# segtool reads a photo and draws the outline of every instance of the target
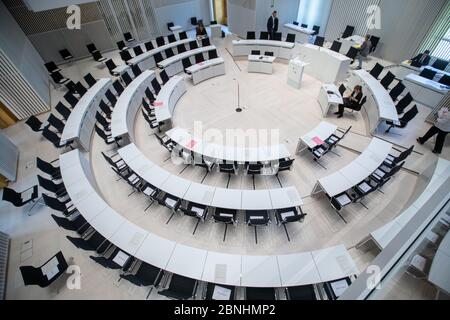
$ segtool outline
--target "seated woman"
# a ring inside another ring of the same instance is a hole
[[[344,103],[339,105],[338,110],[339,111],[334,114],[339,116],[337,117],[339,118],[343,117],[344,109],[346,108],[354,110],[358,110],[362,97],[363,97],[362,88],[360,85],[356,85],[358,86],[355,86],[353,91],[350,96],[346,97],[343,98]]]
[[[197,38],[202,38],[207,37],[207,33],[206,29],[201,21],[199,21],[197,26],[196,29],[196,34]]]

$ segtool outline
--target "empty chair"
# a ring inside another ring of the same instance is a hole
[[[48,196],[49,195],[43,194],[42,195],[45,205],[54,210],[58,211],[64,215],[64,216],[68,217],[77,212],[77,209],[72,205],[74,204],[68,203],[71,201],[63,202],[61,201],[56,198]]]
[[[389,70],[380,82],[380,83],[387,91],[391,84],[395,79],[395,75],[391,72]]]
[[[330,49],[331,50],[339,53],[340,49],[341,49],[342,43],[338,41],[333,41],[332,45]]]
[[[56,111],[66,120],[68,119],[71,113],[71,110],[65,106],[62,102],[58,102],[58,103],[55,108]]]
[[[154,49],[154,47],[152,41],[149,41],[144,44],[146,51],[150,51]]]
[[[342,39],[343,37],[344,39],[349,37],[352,36],[355,29],[355,27],[347,25],[342,35]]]
[[[51,61],[49,62],[44,64],[49,73],[52,73],[61,71],[53,61]]]
[[[189,58],[185,58],[183,60],[182,58],[182,63],[185,73],[186,71],[186,69],[192,66],[192,64]]]
[[[436,71],[426,68],[424,68],[420,74],[418,75],[427,79],[433,80],[437,73]]]
[[[120,56],[122,60],[126,63],[128,63],[128,61],[132,59],[132,57],[128,50],[124,50],[120,51]]]
[[[375,52],[376,49],[379,43],[380,39],[379,37],[375,36],[371,36],[370,39],[372,46],[370,51],[371,53]]]
[[[127,87],[129,85],[133,82],[133,80],[129,74],[130,73],[127,72],[123,73],[121,77]],[[134,71],[133,72],[134,74]]]
[[[99,254],[104,254],[111,245],[111,243],[107,240],[98,232],[95,231],[85,239],[83,238],[76,238],[69,236],[65,236],[69,241],[78,248],[88,251],[95,251]]]
[[[178,54],[185,52],[186,52],[186,48],[184,44],[181,44],[177,45],[177,50]]]
[[[180,206],[180,209],[183,214],[197,219],[197,222],[193,232],[193,236],[194,235],[197,229],[200,222],[204,222],[206,219],[208,212],[208,207],[204,205],[188,202],[185,207],[184,205]]]
[[[402,93],[405,89],[405,86],[401,83],[403,82],[399,82],[390,92],[390,95],[393,101],[395,102],[397,99]]]
[[[159,83],[155,77],[151,82],[151,84],[153,88],[156,95],[158,95],[161,89],[161,87]]]
[[[200,63],[205,61],[204,58],[203,54],[201,53],[197,53],[199,54],[195,54],[195,63]]]
[[[117,94],[117,95],[121,95],[123,93],[124,89],[124,88],[119,80],[117,80],[113,82],[113,87],[115,90]]]
[[[245,300],[266,300],[273,301],[277,299],[277,297],[275,288],[252,288],[248,287],[246,288],[245,289]]]
[[[142,75],[142,70],[140,68],[138,64],[136,64],[131,66],[132,71],[135,78],[139,76],[141,73]]]
[[[95,116],[98,123],[103,126],[104,131],[110,131],[110,122],[105,118],[97,111]]]
[[[162,83],[163,85],[167,83],[170,79],[165,70],[164,70],[162,71],[161,71],[159,75],[162,81]]]
[[[51,214],[52,217],[58,226],[66,230],[70,231],[74,231],[81,235],[85,233],[90,226],[87,222],[83,217],[82,215],[78,215],[72,220],[64,217],[60,217],[53,214]]]
[[[31,116],[26,120],[25,124],[26,124],[35,132],[40,132],[44,129],[43,127],[43,123],[35,116]]]
[[[9,202],[16,207],[22,207],[29,203],[34,203],[39,195],[38,190],[38,186],[36,185],[23,191],[19,192],[7,187],[3,188],[3,195],[2,200]],[[34,205],[28,209],[27,214],[31,211]]]
[[[64,60],[69,60],[73,58],[72,54],[70,53],[68,49],[63,49],[59,51],[59,52],[61,56]]]
[[[276,32],[275,31],[273,40],[278,41],[282,41],[282,33],[280,32]]]
[[[163,57],[161,53],[162,52],[158,52],[153,55],[156,65],[157,64],[165,59]]]
[[[105,268],[109,269],[116,270],[122,269],[123,271],[127,272],[133,263],[134,259],[129,256],[128,257],[124,262],[118,263],[117,263],[115,259],[118,254],[123,253],[118,247],[115,247],[112,253],[110,253],[108,257],[104,256],[90,256],[91,259]]]
[[[56,117],[51,113],[50,114],[47,120],[49,124],[55,128],[59,133],[62,133],[64,129],[65,125],[64,122]]]
[[[305,285],[301,286],[291,287],[285,288],[286,298],[289,300],[301,300],[305,301],[310,300],[317,300],[317,297],[315,292],[314,285]]]
[[[50,75],[53,81],[57,84],[64,84],[71,80],[68,79],[63,77],[61,73],[57,71],[50,74]]]
[[[198,46],[197,41],[194,40],[189,42],[189,46],[190,50],[193,50],[198,48]]]
[[[206,47],[211,45],[210,40],[207,36],[206,38],[204,38],[200,41],[202,41],[202,47]]]
[[[383,66],[378,63],[377,62],[375,66],[374,66],[370,72],[371,75],[376,79],[378,79],[379,76],[382,72],[384,68]]]
[[[316,38],[314,42],[314,45],[318,46],[323,47],[323,46],[325,39],[325,38],[320,36],[316,36]]]
[[[64,95],[64,98],[71,106],[73,108],[76,106],[79,101],[72,93],[69,92]]]
[[[217,25],[218,24],[216,20],[211,20],[210,23],[210,25]]]
[[[99,104],[100,109],[107,118],[109,119],[111,118],[112,110],[102,99]]]
[[[155,98],[153,94],[149,88],[146,88],[145,90],[145,94],[147,98],[150,102],[151,103],[153,103],[155,100]]]
[[[165,52],[164,50],[166,57],[167,58],[169,58],[174,56],[175,55],[172,49],[170,48],[166,49],[165,48]]]
[[[238,223],[237,218],[237,212],[236,210],[220,208],[215,208],[214,215],[213,213],[213,218],[216,223],[223,223],[225,224],[225,228],[223,238],[223,243],[225,240],[228,227],[228,225],[235,225]]]
[[[450,86],[450,76],[445,74],[446,75],[443,75],[439,81],[440,84],[443,84],[447,86]]]
[[[132,283],[137,286],[145,286],[143,287],[149,286],[158,287],[163,277],[164,273],[162,269],[153,266],[145,262],[141,262],[141,263],[138,269],[135,274],[129,273],[121,274],[120,277]]]
[[[124,35],[124,39],[128,42],[131,42],[135,40],[130,32],[127,32],[122,35]]]
[[[97,52],[99,51],[96,47],[94,43],[89,43],[91,44],[87,44],[86,46],[90,54],[94,54],[92,53]]]
[[[197,18],[195,17],[191,17],[190,19],[191,25],[196,26],[198,23]]]
[[[313,35],[318,35],[320,31],[320,26],[314,25],[312,29],[313,29],[314,32]]]
[[[97,80],[93,77],[91,73],[89,73],[84,76],[84,79],[89,86],[89,87],[93,87],[96,84]]]
[[[106,97],[110,103],[113,108],[117,102],[117,98],[116,97],[111,91],[111,90],[108,89],[105,94]]]
[[[124,44],[126,43],[122,40],[115,43],[117,44],[119,50],[126,50],[129,48]]]
[[[110,157],[108,156],[103,152],[101,152],[101,153],[103,157],[112,167],[116,168],[119,173],[120,171],[120,173],[125,171],[128,170],[128,167],[122,158],[116,159],[112,159],[119,154],[114,155]]]
[[[174,27],[174,23],[172,22],[168,22],[167,25],[169,31],[173,31],[170,29]]]
[[[298,209],[294,207],[290,208],[288,208],[275,210],[275,215],[277,222],[279,226],[283,225],[288,241],[290,241],[290,239],[288,231],[286,225],[290,223],[297,222],[303,222],[307,214],[302,212],[301,208],[299,207]]]
[[[251,53],[251,55],[260,55],[261,54],[260,50],[252,50]]]
[[[263,54],[266,56],[274,56],[274,53],[272,52],[267,51]]]
[[[98,62],[103,62],[107,60],[107,58],[103,57],[101,53],[98,51],[93,53],[92,52],[93,59]]]
[[[49,141],[57,148],[64,148],[68,146],[71,147],[71,145],[72,141],[67,141],[66,143],[62,144],[61,143],[61,137],[56,133],[50,130],[46,127],[43,131],[42,133],[43,137],[44,137]]]
[[[249,40],[255,40],[256,38],[255,32],[253,31],[249,31],[248,30],[246,39]]]
[[[197,286],[197,280],[196,280],[179,275],[173,274],[168,288],[164,290],[157,292],[160,294],[172,299],[181,300],[186,300],[194,297]]]
[[[141,46],[140,45],[136,45],[138,46],[133,47],[133,51],[135,55],[136,56],[140,56],[138,55],[143,54],[143,51]]]
[[[358,53],[358,50],[352,46],[347,53],[346,56],[352,60],[353,61],[354,61]]]
[[[299,24],[299,22],[295,21],[293,21],[293,24],[296,26],[300,25]]]
[[[208,58],[209,60],[218,58],[217,50],[215,49],[211,50],[209,50],[208,53]]]
[[[95,126],[95,130],[98,135],[102,138],[107,145],[109,145],[115,143],[119,146],[118,141],[109,134],[105,133],[101,128],[96,125]]]
[[[257,227],[260,226],[266,226],[271,222],[270,220],[269,213],[265,210],[250,210],[245,212],[246,222],[248,226],[254,227],[255,238],[255,242],[258,243],[257,234]]]
[[[288,33],[286,38],[286,42],[295,43],[296,35],[294,34]]]
[[[51,180],[60,180],[61,178],[61,172],[59,167],[54,167],[52,164],[45,161],[38,157],[36,159],[36,166],[39,170],[48,175],[53,179]]]
[[[68,91],[69,92],[75,95],[76,94],[77,94],[76,86],[74,82],[70,80],[71,81],[68,81],[65,85]]]
[[[184,40],[188,38],[187,35],[186,31],[183,31],[179,33],[179,38],[180,40]]]
[[[156,38],[156,43],[158,47],[164,46],[165,44],[165,40],[163,36],[160,36]]]
[[[260,34],[260,38],[258,39],[263,40],[269,40],[269,33],[266,31],[261,31]]]
[[[447,61],[440,59],[435,59],[437,60],[433,63],[432,67],[442,71],[446,69],[449,63],[449,61]]]
[[[408,149],[402,152],[397,156],[395,156],[391,154],[390,153],[384,161],[383,164],[391,168],[395,167],[396,166],[400,163],[405,160],[410,156],[414,149],[414,145]]]
[[[105,61],[105,65],[106,65],[108,69],[110,74],[114,76],[118,76],[120,74],[116,72],[114,72],[114,69],[118,68],[117,67],[117,66],[112,59],[108,59],[110,60]]]
[[[62,274],[66,272],[68,265],[61,251],[60,251],[41,266],[36,268],[32,266],[20,266],[19,269],[22,276],[23,280],[25,286],[36,285],[42,288],[47,288],[58,279]],[[44,266],[49,266],[51,261],[56,261],[56,268],[51,270],[52,274],[44,274],[43,270]]]
[[[415,104],[414,107],[413,107],[405,113],[401,119],[399,119],[400,124],[395,124],[392,122],[388,121],[386,122],[389,126],[389,128],[384,132],[388,133],[393,127],[400,128],[405,128],[409,122],[415,118],[419,112],[417,107]]]
[[[306,24],[301,24],[301,28],[308,28],[308,25]]]
[[[162,137],[158,135],[155,135],[155,136],[161,145],[165,148],[170,152],[174,149],[175,145],[172,140],[171,140],[166,136]]]
[[[147,113],[143,110],[142,109],[142,114],[145,120],[149,125],[151,129],[159,128],[159,124],[156,120],[152,120]]]
[[[85,88],[81,82],[78,82],[75,84],[77,92],[81,97],[85,94],[87,93],[87,89]]]
[[[399,115],[404,113],[404,110],[408,107],[411,102],[413,102],[413,98],[411,94],[409,93],[408,93],[397,103],[396,108],[397,112]]]
[[[170,34],[169,36],[168,34],[168,42],[171,43],[175,42],[177,41],[175,36],[174,34]]]

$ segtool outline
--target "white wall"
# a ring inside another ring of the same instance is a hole
[[[300,3],[298,11],[298,16],[296,20],[301,24],[307,24],[310,29],[315,25],[320,26],[320,30],[319,35],[324,36],[331,9],[334,0],[300,0]]]
[[[228,23],[229,31],[233,33],[238,35],[243,38],[246,38],[247,31],[256,31],[256,5],[257,1],[253,0],[241,2],[236,0],[227,0],[227,5]]]
[[[300,0],[289,0],[275,1],[275,5],[272,7],[273,0],[257,0],[257,31],[265,31],[267,28],[267,21],[273,11],[277,11],[279,20],[279,27],[278,31],[283,33],[283,25],[287,23],[291,23],[297,20],[297,16],[299,7]]]
[[[37,11],[41,11],[58,8],[65,7],[66,7],[73,4],[79,4],[91,2],[95,2],[95,0],[23,0],[24,2],[30,10]]]
[[[44,62],[38,53],[9,12],[2,2],[0,2],[0,47],[20,72],[25,79],[47,105],[50,103],[49,88],[49,81],[47,72],[44,66]]]

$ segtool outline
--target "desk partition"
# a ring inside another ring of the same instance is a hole
[[[193,65],[185,70],[188,75],[192,78],[194,85],[206,80],[225,74],[225,66],[223,58],[220,57],[213,59]]]
[[[301,26],[295,25],[291,23],[288,23],[284,25],[284,29],[285,28],[287,33],[291,33],[296,35],[296,42],[304,43],[308,43],[309,39],[309,37],[313,35],[315,32],[314,30],[306,28],[302,28]]]
[[[274,56],[275,57],[288,60],[292,58],[294,53],[295,43],[279,41],[269,40],[232,40],[233,48],[233,56],[247,56],[251,54],[251,52],[256,50],[261,52],[263,54],[266,52],[273,52]]]
[[[154,104],[156,121],[161,122],[167,121],[171,122],[172,117],[177,103],[179,99],[183,96],[186,91],[186,86],[183,77],[179,76],[174,76],[163,86],[158,95]]]

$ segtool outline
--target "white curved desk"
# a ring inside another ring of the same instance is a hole
[[[155,72],[150,70],[145,70],[142,74],[135,78],[131,84],[126,87],[124,91],[120,96],[112,113],[111,128],[112,137],[117,138],[128,134],[133,141],[134,139],[134,131],[133,129],[136,116],[142,103],[142,98],[145,97],[145,89],[151,86],[151,82],[155,77]]]
[[[105,96],[106,91],[111,87],[112,80],[108,78],[102,78],[97,81],[95,85],[86,92],[74,108],[66,122],[61,138],[61,143],[74,140],[78,142],[82,146],[84,150],[89,150],[91,143],[91,136],[97,121],[95,117],[96,113],[99,109],[99,103]]]
[[[182,64],[182,59],[189,58],[192,64],[194,63],[193,58],[196,54],[200,54],[204,55],[206,53],[211,50],[217,50],[214,45],[209,45],[211,46],[202,47],[175,55],[162,61],[157,64],[160,69],[165,69],[165,70],[169,77],[171,77],[181,72],[183,72],[184,68]],[[207,56],[205,60],[209,60]]]
[[[320,141],[318,140],[324,141],[328,139],[331,135],[335,133],[338,127],[336,125],[323,121],[315,128],[300,138],[297,147],[296,153],[298,154],[310,148],[314,148],[318,146]]]
[[[366,70],[354,70],[353,73],[354,76],[349,79],[349,84],[352,88],[360,83],[365,91],[364,93],[367,97],[367,101],[364,107],[368,116],[370,132],[373,134],[377,129],[380,123],[384,121],[392,121],[398,124],[399,120],[395,105],[387,90],[382,86],[380,82],[371,75]]]
[[[226,74],[225,73],[225,66],[223,58],[219,57],[214,59],[208,60],[204,62],[193,65],[185,70],[188,75],[192,78],[194,85],[206,80]]]
[[[300,27],[302,26],[295,25],[291,23],[288,23],[284,25],[284,27],[288,33],[292,33],[296,35],[296,42],[304,43],[308,43],[309,39],[309,37],[313,35],[315,31],[311,29]]]
[[[183,96],[186,91],[186,88],[184,80],[181,76],[173,76],[161,89],[154,103],[155,113],[155,117],[158,122],[171,121],[174,110],[179,99]]]
[[[279,58],[288,60],[292,58],[293,52],[295,47],[295,43],[281,41],[267,40],[232,40],[233,48],[233,56],[246,56],[250,55],[252,51],[258,50],[263,54],[268,51],[273,52],[274,56]]]

